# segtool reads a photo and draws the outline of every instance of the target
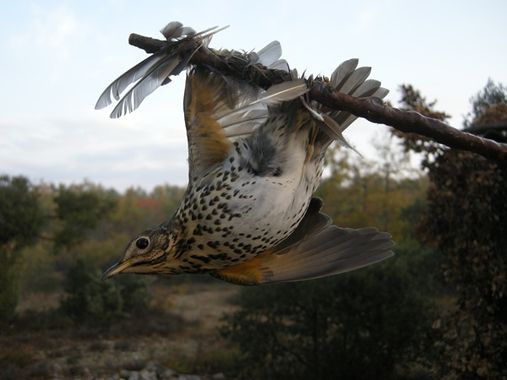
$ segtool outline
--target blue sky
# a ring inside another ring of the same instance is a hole
[[[438,99],[437,107],[451,113],[453,125],[460,126],[469,106],[469,98],[485,85],[488,78],[507,84],[507,50],[506,1],[327,1],[257,1],[253,2],[213,1],[143,1],[104,0],[100,1],[23,1],[3,2],[0,18],[1,48],[0,71],[2,75],[0,130],[0,173],[28,175],[32,180],[71,183],[88,179],[120,190],[133,185],[149,189],[160,183],[185,184],[187,176],[186,144],[182,110],[184,75],[149,96],[137,111],[119,120],[110,120],[107,113],[93,110],[97,97],[111,80],[145,57],[144,52],[126,44],[131,32],[157,37],[161,28],[169,21],[178,20],[198,30],[217,25],[231,25],[215,37],[210,46],[250,50],[261,48],[275,38],[281,42],[285,57],[292,66],[309,73],[329,75],[339,62],[357,56],[361,64],[374,67],[371,75],[392,91],[387,98],[396,104],[399,97],[397,87],[403,83],[412,83],[430,99]],[[374,157],[371,141],[386,129],[359,120],[348,129],[347,138],[367,157]]]

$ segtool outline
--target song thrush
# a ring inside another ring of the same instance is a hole
[[[348,271],[390,258],[393,244],[389,235],[372,228],[352,229],[333,226],[329,217],[320,212],[322,201],[311,196],[319,185],[326,150],[335,139],[346,145],[341,133],[356,117],[347,113],[324,111],[320,105],[304,99],[308,84],[293,71],[291,81],[275,85],[266,90],[246,81],[235,79],[203,66],[188,68],[184,100],[184,111],[189,150],[189,183],[181,205],[169,220],[136,236],[128,245],[122,259],[105,272],[106,278],[121,273],[207,273],[227,281],[240,284],[255,284],[312,279]],[[130,83],[137,82],[113,110],[112,117],[117,117],[136,108],[148,94],[187,67],[192,56],[198,49],[206,48],[213,30],[198,33],[173,21],[161,31],[167,39],[167,46],[122,75],[107,88],[97,102],[98,109],[111,103],[111,95],[117,99]],[[341,63],[331,77],[329,84],[334,90],[360,97],[372,96],[383,98],[387,93],[376,80],[366,80],[371,68],[357,68],[357,58]],[[212,51],[217,55],[233,57],[249,66],[257,64],[288,71],[288,64],[279,58],[282,52],[278,42],[273,42],[257,53],[241,53],[233,51]]]

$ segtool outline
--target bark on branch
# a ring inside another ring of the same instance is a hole
[[[358,98],[343,93],[332,92],[324,81],[315,80],[310,83],[310,98],[332,109],[343,110],[364,118],[374,123],[382,123],[404,132],[415,133],[432,139],[451,148],[473,152],[497,162],[500,166],[507,167],[507,144],[503,144],[458,130],[436,119],[430,118],[413,111],[404,111],[385,105],[379,98]],[[237,59],[216,54],[213,50],[203,47],[192,57],[190,64],[203,65],[222,73],[250,81],[264,88],[291,79],[289,74],[280,70],[271,70],[259,65],[247,66],[244,62]],[[155,53],[165,46],[166,42],[132,33],[129,38],[129,43],[150,53]]]

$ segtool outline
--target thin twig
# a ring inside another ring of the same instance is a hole
[[[503,167],[507,167],[507,144],[498,143],[492,140],[467,133],[452,127],[436,119],[430,118],[412,111],[403,111],[385,104],[379,98],[359,98],[338,92],[333,92],[322,80],[313,80],[311,84],[309,95],[312,99],[334,110],[343,110],[364,118],[374,123],[382,123],[404,132],[415,133],[432,139],[451,148],[473,152],[481,155],[498,163]],[[211,49],[203,47],[193,56],[190,63],[196,65],[203,65],[221,73],[252,82],[263,88],[291,79],[290,75],[284,71],[268,69],[260,65],[249,65],[231,55],[223,56]],[[129,38],[129,43],[150,53],[157,52],[165,46],[166,42],[132,33]]]

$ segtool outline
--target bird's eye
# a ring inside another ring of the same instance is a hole
[[[150,242],[148,238],[144,237],[141,237],[137,239],[135,244],[137,248],[142,250],[147,248],[149,246]]]

